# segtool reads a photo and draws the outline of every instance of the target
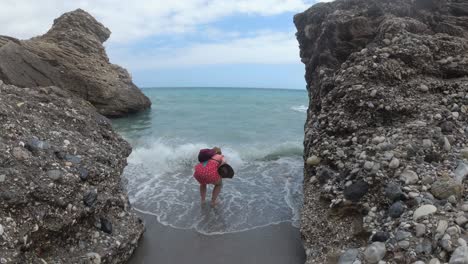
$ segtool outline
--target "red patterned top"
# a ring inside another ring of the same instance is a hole
[[[197,181],[201,184],[214,184],[218,182],[221,178],[218,172],[218,168],[220,164],[217,160],[216,160],[211,159],[206,162],[203,162],[196,165],[195,168],[194,176]]]

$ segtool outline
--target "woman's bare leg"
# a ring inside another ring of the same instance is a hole
[[[211,205],[212,207],[216,206],[216,202],[217,198],[221,191],[222,187],[222,179],[220,179],[215,185],[213,189],[212,197],[211,201]]]
[[[205,202],[207,189],[207,185],[205,184],[200,184],[200,188],[201,202],[203,204]]]

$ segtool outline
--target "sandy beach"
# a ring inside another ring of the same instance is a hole
[[[305,263],[305,254],[303,249],[299,230],[288,223],[283,223],[242,232],[219,235],[204,235],[192,230],[177,229],[160,224],[155,216],[140,214],[146,225],[146,231],[138,247],[134,253],[129,263],[134,264],[183,264],[187,263],[196,264],[200,263],[245,264],[288,264]]]

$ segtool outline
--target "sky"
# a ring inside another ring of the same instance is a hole
[[[43,34],[50,28],[55,18],[66,12],[81,8],[88,12],[112,31],[111,37],[105,44],[110,61],[128,69],[137,85],[141,87],[251,87],[305,89],[304,72],[304,65],[300,62],[298,44],[295,38],[294,14],[305,10],[317,2],[327,2],[331,0],[136,0],[130,1],[100,0],[0,0],[0,35],[6,35],[24,39]]]

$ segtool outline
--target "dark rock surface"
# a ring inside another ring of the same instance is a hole
[[[462,164],[467,164],[468,128],[468,6],[465,0],[338,0],[328,3],[320,3],[294,17],[300,49],[300,57],[306,68],[305,75],[310,102],[305,128],[304,159],[318,162],[305,164],[304,201],[301,229],[308,254],[308,263],[328,263],[350,249],[359,248],[361,262],[385,260],[389,263],[410,263],[421,261],[427,263],[434,258],[442,263],[449,262],[452,252],[462,252],[467,237],[466,214],[468,210],[466,185],[462,182],[466,173],[456,169]],[[349,188],[363,181],[369,184],[369,191],[358,200],[346,194]],[[330,170],[346,177],[332,177],[323,185],[313,180],[321,170]],[[377,247],[368,244],[375,232],[388,232],[391,238]],[[394,238],[397,230],[412,234],[399,241]],[[388,208],[396,209],[395,218],[389,217]],[[441,184],[439,179],[448,179],[450,184]],[[417,226],[419,237],[414,235]],[[396,200],[399,204],[392,208]]]
[[[111,64],[106,54],[103,44],[109,37],[112,32],[84,11],[80,9],[67,13],[54,20],[52,28],[44,35],[23,41],[0,35],[0,79],[5,83],[23,87],[57,86],[72,92],[93,104],[101,114],[111,117],[116,117],[139,111],[150,107],[151,103],[147,97],[133,84],[130,74],[124,69],[117,65]]]
[[[129,144],[113,131],[110,122],[96,111],[90,103],[66,91],[56,87],[22,88],[3,84],[0,80],[0,263],[125,263],[136,247],[144,228],[140,219],[131,211],[126,193],[121,184],[121,174],[131,151]]]

